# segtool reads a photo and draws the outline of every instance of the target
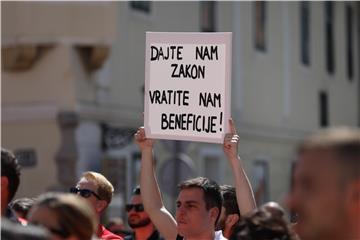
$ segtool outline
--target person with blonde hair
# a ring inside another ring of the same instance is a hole
[[[90,205],[83,199],[73,194],[55,193],[46,193],[41,195],[32,207],[29,213],[29,223],[35,225],[40,225],[46,228],[51,234],[51,240],[67,239],[68,240],[90,240],[95,233],[97,225],[96,217],[94,212]]]
[[[98,222],[100,222],[100,217],[105,211],[108,206],[111,202],[114,190],[113,186],[102,174],[95,172],[89,171],[83,173],[79,181],[76,185],[76,187],[72,187],[70,190],[71,193],[77,194],[86,199],[94,209]],[[97,231],[97,236],[101,239],[124,239],[119,236],[114,234],[104,227],[103,225],[99,223]]]

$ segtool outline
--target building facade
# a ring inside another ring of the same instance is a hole
[[[259,203],[270,200],[280,201],[289,189],[292,163],[296,156],[296,146],[306,135],[323,127],[337,125],[359,126],[360,120],[359,52],[360,48],[360,4],[355,2],[141,2],[2,2],[2,108],[2,146],[12,150],[18,155],[23,168],[18,197],[25,196],[33,197],[47,190],[65,190],[74,184],[82,171],[91,170],[103,172],[113,183],[116,190],[111,213],[123,213],[123,203],[128,200],[131,190],[138,182],[140,154],[132,139],[132,135],[143,123],[145,31],[178,32],[233,32],[232,101],[232,116],[236,123],[241,139],[239,150]],[[207,176],[225,184],[232,184],[231,170],[222,152],[222,146],[214,144],[168,141],[159,140],[155,150],[159,180],[168,208],[174,210],[175,184],[183,178],[200,175]]]

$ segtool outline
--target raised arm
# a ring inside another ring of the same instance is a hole
[[[154,140],[146,138],[144,128],[140,127],[135,135],[135,140],[137,144],[141,150],[141,160],[140,181],[141,195],[143,202],[145,210],[149,215],[151,220],[159,231],[162,236],[166,239],[176,239],[177,231],[177,223],[173,217],[165,207],[162,199],[156,177],[154,165],[153,160],[153,150]]]
[[[238,145],[240,138],[237,134],[236,129],[234,123],[232,119],[230,119],[229,122],[230,133],[226,134],[224,139],[223,148],[224,152],[230,163],[233,172],[235,183],[237,201],[241,215],[244,215],[250,212],[257,207],[256,205],[253,193],[250,183],[242,165],[242,161],[238,153]]]

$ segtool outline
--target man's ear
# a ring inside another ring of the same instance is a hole
[[[210,209],[210,214],[211,218],[215,219],[214,220],[214,222],[215,222],[217,218],[220,214],[220,210],[216,207],[214,207]]]
[[[98,200],[96,203],[96,212],[98,213],[102,213],[106,208],[108,204],[107,201],[103,200]]]
[[[233,226],[235,224],[239,221],[240,217],[238,214],[229,214],[226,219],[226,220],[225,224],[229,226]]]

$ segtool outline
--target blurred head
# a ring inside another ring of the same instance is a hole
[[[96,217],[93,210],[85,200],[75,195],[71,194],[47,193],[40,196],[29,212],[29,222],[36,225],[41,225],[48,229],[51,234],[51,239],[54,240],[66,239],[79,240],[90,240],[97,229],[97,224]]]
[[[215,182],[203,177],[199,177],[182,182],[179,186],[180,190],[176,204],[177,204],[176,219],[178,228],[178,232],[181,236],[188,237],[196,237],[206,232],[211,232],[215,230],[215,226],[220,215],[222,203],[222,198],[219,185]]]
[[[291,230],[289,224],[283,214],[279,214],[284,211],[282,209],[279,205],[267,204],[255,210],[249,215],[244,217],[236,224],[229,240],[280,240],[296,240],[295,236]]]
[[[236,193],[235,187],[228,185],[221,185],[220,188],[223,199],[222,209],[221,212],[217,225],[216,230],[221,230],[223,231],[223,235],[227,238],[229,237],[232,231],[233,226],[239,221],[240,217],[240,213],[237,202]]]
[[[358,228],[360,212],[360,130],[343,127],[324,130],[310,137],[303,142],[299,149],[299,155],[295,170],[293,189],[289,196],[287,203],[289,208],[298,215],[298,221],[295,228],[300,237],[304,240],[339,239],[351,239],[356,234],[355,238],[360,237]]]
[[[94,172],[89,171],[84,173],[83,174],[79,182],[77,183],[76,188],[72,188],[71,192],[78,194],[87,200],[93,207],[97,215],[100,216],[111,202],[114,189],[112,185],[102,174]]]
[[[114,217],[110,219],[109,218],[108,224],[107,222],[106,228],[111,232],[115,234],[120,236],[124,236],[128,234],[129,233],[126,229],[123,219],[120,217]]]
[[[30,209],[33,205],[35,201],[33,198],[20,198],[11,202],[10,205],[11,209],[14,211],[18,218],[19,217],[27,219],[27,215]]]
[[[269,202],[264,204],[263,203],[262,208],[263,208],[267,211],[271,213],[272,215],[273,216],[277,218],[285,218],[285,211],[278,203],[274,202]]]
[[[4,213],[4,208],[5,210],[8,204],[13,198],[18,188],[20,181],[20,167],[18,164],[17,160],[13,154],[9,151],[5,149],[2,148],[1,151],[1,202],[2,216]]]
[[[223,199],[223,201],[221,213],[218,221],[217,224],[216,230],[222,230],[223,232],[224,237],[229,238],[235,225],[239,220],[240,218],[240,213],[237,202],[236,193],[235,187],[228,185],[221,185],[220,188]]]
[[[144,211],[143,203],[140,193],[141,195],[140,188],[136,187],[133,192],[131,199],[131,203],[126,205],[126,209],[128,218],[128,222],[129,226],[133,229],[141,228],[147,226],[152,223],[151,222],[151,221],[148,214]]]

